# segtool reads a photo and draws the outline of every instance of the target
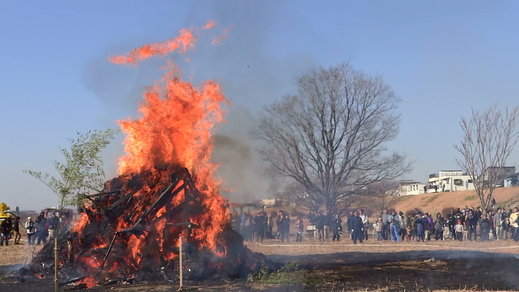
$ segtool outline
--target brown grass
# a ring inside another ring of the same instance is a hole
[[[468,207],[475,207],[480,206],[480,201],[474,190],[469,191],[443,192],[401,197],[391,207],[399,211],[406,211],[418,208],[425,212],[436,214],[438,211],[444,215],[446,210]],[[499,188],[494,190],[493,195],[496,201],[496,206],[504,207],[507,209],[519,206],[519,187],[509,187],[505,188]]]

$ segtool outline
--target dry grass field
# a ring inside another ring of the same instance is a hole
[[[447,209],[465,208],[465,206],[472,207],[476,207],[481,205],[479,199],[474,191],[459,191],[455,192],[445,192],[431,193],[414,196],[406,196],[400,197],[390,206],[398,211],[408,212],[418,208],[425,212],[433,214],[439,212],[445,215]],[[496,201],[496,206],[505,207],[507,210],[516,206],[519,206],[519,187],[508,187],[506,188],[498,188],[494,190],[493,196]]]

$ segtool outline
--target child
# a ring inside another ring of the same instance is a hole
[[[304,226],[303,222],[301,218],[299,218],[296,223],[296,242],[302,242],[302,235],[304,231]]]
[[[450,224],[446,223],[444,225],[443,236],[444,240],[446,239],[450,239],[450,233],[451,235],[449,225]]]
[[[460,218],[459,220],[458,218],[457,223],[454,227],[455,231],[455,234],[456,240],[463,241],[463,236],[464,226],[462,224]]]
[[[381,241],[383,240],[382,233],[383,227],[382,218],[379,218],[376,223],[376,225],[375,229],[377,233],[377,241]]]
[[[406,226],[406,230],[407,236],[406,234],[407,241],[411,241],[412,240],[412,236],[413,230],[412,226],[408,225]]]

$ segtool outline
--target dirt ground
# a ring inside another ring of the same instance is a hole
[[[282,243],[275,241],[266,241],[262,243],[248,243],[248,247],[254,251],[264,253],[270,259],[281,264],[298,262],[300,268],[308,279],[304,283],[285,285],[248,283],[244,280],[238,280],[232,283],[221,281],[210,281],[202,283],[186,282],[187,289],[195,291],[405,291],[435,291],[519,290],[519,279],[516,275],[519,270],[519,244],[512,241],[481,242],[430,241],[425,243],[409,242],[396,243],[367,241],[363,244],[354,245],[350,241],[318,243],[308,239],[301,243]],[[18,278],[9,277],[10,272],[22,266],[38,248],[23,245],[0,247],[0,291],[53,291],[52,279],[32,280],[21,283]],[[178,289],[178,284],[156,283],[136,283],[138,284],[94,287],[88,291],[172,291]],[[75,286],[63,286],[61,291],[72,290]]]

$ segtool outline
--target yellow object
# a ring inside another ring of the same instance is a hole
[[[0,203],[0,221],[2,221],[6,219],[7,218],[14,218],[14,216],[10,213],[8,212],[9,208],[5,203]]]

